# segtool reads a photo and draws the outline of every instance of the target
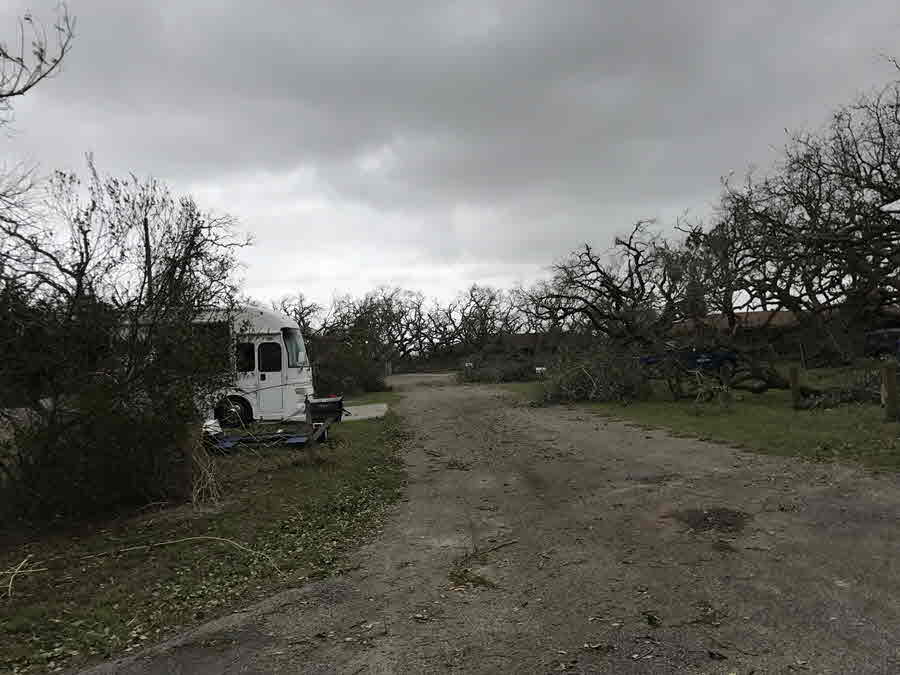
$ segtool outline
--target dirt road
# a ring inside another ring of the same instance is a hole
[[[223,619],[138,658],[105,666],[103,672],[154,673],[439,673],[570,672],[601,673],[900,673],[900,479],[845,467],[782,460],[636,428],[576,408],[533,409],[494,389],[478,386],[443,386],[449,381],[433,376],[395,378],[406,395],[399,408],[413,431],[406,454],[411,479],[406,499],[395,508],[382,532],[347,562],[352,571],[281,595],[247,611]]]

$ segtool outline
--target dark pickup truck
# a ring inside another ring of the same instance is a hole
[[[900,328],[874,330],[865,334],[865,356],[873,357],[892,356],[900,357]]]
[[[737,365],[738,353],[723,349],[694,349],[674,348],[662,354],[647,355],[640,358],[640,363],[645,366],[654,366],[669,358],[673,358],[683,367],[688,370],[697,370],[710,372],[733,373]]]

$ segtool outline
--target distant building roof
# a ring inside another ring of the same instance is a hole
[[[781,310],[783,311],[748,311],[736,313],[736,329],[754,329],[768,326],[782,328],[794,327],[799,323],[793,312]],[[674,335],[686,335],[694,332],[697,323],[717,332],[725,332],[728,328],[728,318],[725,314],[716,313],[707,316],[695,323],[694,319],[687,319],[676,324],[671,331]]]
[[[736,330],[758,329],[767,327],[786,329],[798,327],[800,323],[798,318],[793,312],[786,310],[778,311],[748,311],[736,313]],[[722,333],[728,330],[728,318],[725,314],[715,313],[705,317],[697,323],[718,333]],[[687,319],[675,324],[671,331],[672,335],[679,336],[689,335],[695,332],[696,326],[693,319]],[[880,309],[882,316],[900,318],[900,308],[893,306],[885,306]]]

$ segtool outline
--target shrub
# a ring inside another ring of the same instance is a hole
[[[166,401],[143,401],[136,405],[126,405],[117,397],[94,393],[91,400],[70,401],[79,409],[35,420],[32,425],[18,425],[3,450],[8,480],[4,492],[5,519],[16,517],[41,520],[106,513],[121,507],[140,505],[156,501],[184,501],[191,496],[191,425],[168,409]]]
[[[644,369],[637,367],[636,355],[626,350],[609,347],[601,347],[588,352],[562,352],[546,371],[544,391],[547,402],[581,401],[625,402],[649,398],[651,393],[650,382]]]
[[[315,388],[317,395],[340,394],[348,395],[365,392],[383,391],[387,389],[384,366],[366,354],[364,350],[355,348],[354,344],[334,343],[327,349],[323,349],[314,338],[311,342],[315,363]]]
[[[486,362],[476,359],[469,362],[474,363],[473,367],[464,367],[459,373],[458,378],[461,382],[484,383],[497,383],[535,380],[537,377],[533,363],[519,360],[503,360],[499,358]]]
[[[19,223],[0,222],[0,376],[0,517],[38,519],[94,514],[149,501],[181,501],[192,496],[192,463],[199,423],[221,391],[233,383],[230,328],[236,305],[236,250],[246,242],[234,235],[230,218],[204,214],[190,198],[175,196],[156,180],[102,178],[91,165],[86,185],[73,175],[56,174],[49,187],[48,208]]]

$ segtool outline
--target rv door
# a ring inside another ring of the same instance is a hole
[[[259,405],[261,416],[269,417],[283,413],[284,405],[283,397],[284,389],[282,377],[282,349],[279,342],[260,342],[258,346],[258,385]]]
[[[236,386],[243,396],[249,401],[253,408],[253,413],[255,418],[259,404],[257,391],[258,385],[258,379],[256,359],[256,348],[254,343],[250,341],[241,341],[236,344]]]

